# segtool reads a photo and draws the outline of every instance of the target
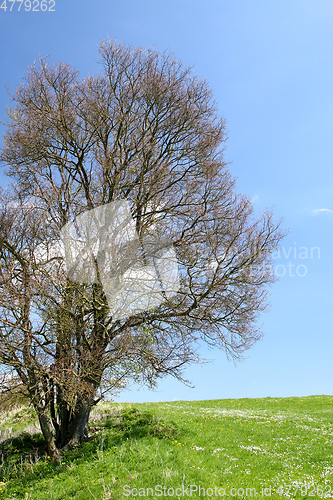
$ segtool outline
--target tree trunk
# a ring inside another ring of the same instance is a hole
[[[79,408],[73,417],[70,422],[68,436],[68,441],[65,448],[71,448],[81,443],[84,438],[88,436],[88,424],[91,408],[91,406],[88,401],[84,401]]]
[[[37,414],[41,430],[46,443],[48,455],[55,460],[59,460],[60,450],[70,449],[81,443],[84,438],[88,436],[88,424],[91,408],[91,404],[87,401],[82,401],[74,412],[67,407],[62,409],[59,415],[58,431],[56,433],[48,408],[35,407]]]
[[[55,434],[53,428],[52,422],[47,409],[36,408],[37,413],[40,425],[47,447],[47,451],[49,456],[54,460],[59,460],[59,452],[56,443],[55,438]]]
[[[59,412],[59,427],[56,438],[56,445],[58,449],[69,449],[81,443],[84,437],[88,436],[88,424],[91,408],[89,401],[83,401],[73,410],[64,403]]]

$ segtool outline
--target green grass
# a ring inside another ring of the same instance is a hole
[[[44,451],[43,439],[34,427],[35,417],[29,408],[0,413],[0,435],[11,433],[0,445],[1,483],[0,499],[73,499],[77,500],[134,498],[123,494],[134,488],[138,498],[173,498],[186,498],[192,484],[192,498],[203,498],[203,488],[213,498],[220,498],[217,488],[224,488],[226,498],[251,498],[249,488],[256,488],[257,498],[263,498],[262,488],[269,488],[265,495],[275,498],[318,498],[323,491],[327,498],[333,498],[333,396],[312,396],[300,398],[271,398],[137,404],[133,405],[102,403],[93,412],[90,430],[93,438],[76,449],[63,454],[61,464],[50,462]],[[163,488],[154,491],[146,490],[159,485]],[[202,488],[200,496],[193,488]]]

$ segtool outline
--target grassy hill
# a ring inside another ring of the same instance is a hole
[[[141,498],[199,498],[204,497],[219,498],[223,496],[231,498],[265,497],[282,498],[333,498],[333,396],[312,396],[300,398],[270,398],[136,404],[121,404],[101,403],[93,412],[90,425],[91,439],[76,449],[65,453],[60,464],[51,462],[44,451],[43,440],[37,426],[33,411],[26,407],[0,413],[0,499],[71,499],[75,500]]]

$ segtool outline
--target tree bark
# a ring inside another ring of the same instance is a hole
[[[66,449],[71,448],[81,443],[84,438],[88,435],[88,424],[91,408],[91,404],[87,401],[83,401],[74,411],[65,404],[63,406],[59,412],[59,426],[55,443],[58,449]]]
[[[46,443],[48,455],[54,460],[59,460],[59,451],[56,444],[55,437],[55,433],[53,427],[52,422],[49,416],[47,408],[35,407],[42,433]]]
[[[65,448],[71,448],[81,443],[84,438],[88,436],[88,424],[91,408],[91,406],[88,401],[84,401],[80,406],[78,410],[75,414],[69,425],[68,441]]]

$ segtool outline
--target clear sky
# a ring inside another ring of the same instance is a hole
[[[162,380],[155,392],[134,387],[120,395],[118,401],[153,401],[278,396],[299,396],[315,394],[333,394],[333,348],[332,325],[333,297],[333,232],[333,0],[281,0],[274,2],[263,0],[124,0],[113,1],[55,0],[54,12],[24,11],[30,3],[15,3],[7,1],[7,11],[0,9],[0,118],[5,119],[5,107],[10,103],[4,86],[14,89],[26,72],[28,67],[39,55],[50,56],[52,61],[64,61],[76,67],[84,75],[98,71],[98,43],[107,37],[141,47],[170,50],[187,65],[194,66],[194,71],[211,84],[221,114],[227,119],[229,134],[226,153],[232,174],[238,178],[238,190],[250,196],[258,212],[274,205],[276,218],[284,217],[284,226],[290,230],[280,254],[275,254],[274,265],[281,280],[271,289],[271,308],[261,319],[264,336],[247,354],[247,358],[235,366],[221,351],[203,349],[203,354],[213,362],[188,368],[185,375],[192,380],[196,388],[189,388],[171,379]],[[5,127],[0,126],[1,137]]]

